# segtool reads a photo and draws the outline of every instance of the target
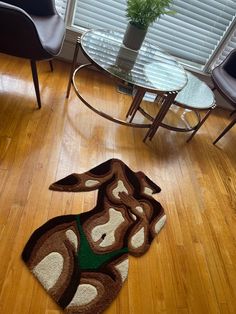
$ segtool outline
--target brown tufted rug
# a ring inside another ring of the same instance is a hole
[[[141,172],[134,172],[120,160],[111,159],[83,174],[72,174],[58,181],[50,186],[50,190],[72,192],[89,191],[98,189],[97,205],[91,211],[75,215],[68,215],[56,217],[48,221],[33,233],[23,250],[22,257],[27,266],[55,301],[69,314],[81,313],[86,314],[102,313],[116,297],[128,275],[128,254],[140,256],[147,251],[153,239],[163,226],[166,219],[162,206],[151,195],[160,192],[160,188]]]

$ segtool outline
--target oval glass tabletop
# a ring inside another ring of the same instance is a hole
[[[135,51],[127,48],[122,44],[123,34],[117,31],[101,30],[90,30],[83,35],[81,39],[81,46],[86,55],[91,59],[91,61],[110,74],[120,79],[150,91],[171,92],[180,90],[187,84],[187,76],[183,67],[176,60],[176,59],[158,47],[145,41],[139,51]]]

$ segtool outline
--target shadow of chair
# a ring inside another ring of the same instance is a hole
[[[52,71],[53,70],[51,61],[53,57],[57,56],[60,52],[64,40],[65,32],[65,25],[55,8],[55,0],[42,0],[38,1],[28,0],[8,0],[6,1],[0,1],[0,52],[6,54],[18,57],[25,58],[30,60],[33,80],[34,84],[38,107],[41,108],[41,103],[36,61],[45,60],[49,60]]]

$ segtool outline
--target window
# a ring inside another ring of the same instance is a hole
[[[194,0],[188,1],[178,0],[173,0],[173,8],[177,13],[174,15],[164,15],[150,27],[146,38],[151,42],[158,45],[169,52],[182,60],[189,65],[205,71],[209,68],[209,62],[215,61],[214,58],[222,44],[228,36],[229,31],[235,23],[236,7],[236,0]],[[126,28],[127,22],[125,15],[126,11],[126,0],[70,0],[70,5],[73,5],[73,16],[69,19],[71,22],[71,26],[78,29],[82,27],[87,29],[92,28],[106,28],[119,30],[124,32]],[[65,4],[66,0],[57,0],[58,4],[64,3]]]

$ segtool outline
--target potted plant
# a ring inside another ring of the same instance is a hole
[[[129,22],[126,31],[125,36],[124,34],[123,44],[127,47],[134,50],[138,50],[141,46],[147,32],[149,25],[151,24],[159,17],[163,14],[172,14],[176,12],[168,9],[173,0],[127,0],[126,16]]]

